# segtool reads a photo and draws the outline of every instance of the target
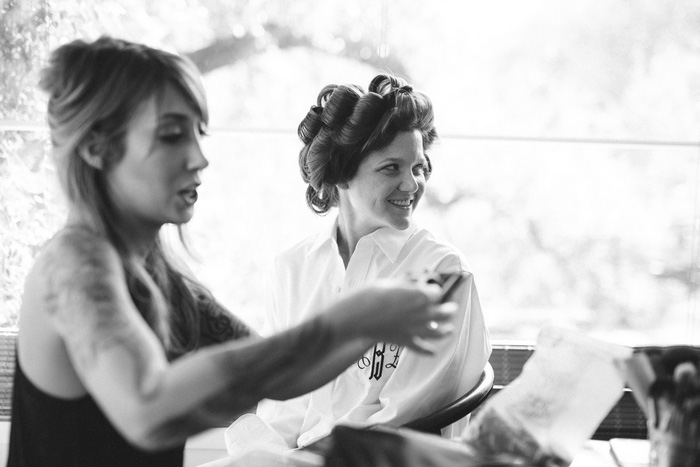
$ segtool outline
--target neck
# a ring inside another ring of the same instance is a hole
[[[119,222],[120,232],[126,243],[126,246],[129,252],[139,258],[145,258],[148,252],[153,246],[157,239],[160,230],[160,226],[146,226],[133,222],[123,220]]]
[[[375,230],[361,228],[357,223],[343,214],[342,209],[338,216],[337,237],[337,242],[340,254],[346,268],[356,248],[357,244],[361,238],[371,233]]]
[[[135,257],[143,259],[151,248],[156,240],[161,226],[146,226],[132,220],[134,219],[122,219],[118,219],[119,230],[118,234],[124,243],[126,249],[126,253]],[[73,208],[69,213],[66,225],[84,227],[106,236],[105,227],[101,223],[87,215],[84,210]]]

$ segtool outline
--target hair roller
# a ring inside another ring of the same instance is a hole
[[[307,144],[300,150],[298,160],[299,167],[301,176],[304,183],[310,183],[311,178],[311,169],[307,161],[309,145]]]
[[[324,87],[319,93],[317,99],[317,107],[323,108],[332,94],[339,85],[331,84]]]
[[[320,115],[322,108],[318,106],[312,106],[305,117],[299,125],[297,132],[299,137],[304,144],[311,142],[323,125]]]
[[[380,74],[375,77],[371,82],[369,86],[369,92],[375,92],[383,96],[389,95],[393,91],[401,89],[405,92],[412,92],[413,88],[403,79],[392,75]]]
[[[334,129],[341,126],[352,112],[356,104],[362,93],[362,90],[355,87],[347,86],[337,86],[331,94],[327,96],[321,116],[324,124],[330,128]]]
[[[335,132],[336,142],[344,146],[362,146],[389,108],[385,99],[377,93],[368,93],[359,100],[348,119],[347,124]]]

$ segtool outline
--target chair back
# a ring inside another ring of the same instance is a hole
[[[442,428],[444,428],[467,416],[480,406],[488,397],[494,385],[494,372],[491,364],[487,362],[485,367],[476,385],[463,395],[456,400],[425,416],[405,424],[404,427],[427,433],[440,434]]]

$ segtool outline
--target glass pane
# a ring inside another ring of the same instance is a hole
[[[501,339],[534,339],[543,324],[569,325],[615,341],[639,344],[698,340],[698,329],[692,320],[694,311],[697,232],[694,226],[698,156],[696,148],[505,142],[484,142],[446,138],[433,151],[434,173],[415,219],[448,240],[465,253],[475,277],[492,336]],[[211,164],[205,175],[196,215],[189,227],[197,259],[192,268],[215,290],[216,296],[255,325],[264,304],[266,272],[275,254],[331,220],[333,216],[319,218],[306,207],[295,155],[300,146],[295,137],[281,134],[227,134],[216,134],[206,142]]]
[[[195,215],[187,228],[191,243],[190,267],[212,290],[217,298],[250,324],[258,326],[265,300],[267,273],[276,254],[312,232],[327,219],[315,216],[305,204],[305,187],[301,181],[297,161],[298,144],[295,134],[230,133],[214,133],[205,140],[204,150],[211,164],[203,174]]]
[[[697,140],[700,123],[700,88],[697,84],[700,73],[700,60],[698,56],[700,3],[690,0],[672,2],[600,0],[576,2],[559,2],[555,0],[503,0],[492,2],[452,2],[445,0],[418,2],[401,9],[397,0],[389,2],[388,38],[394,59],[404,63],[412,81],[426,90],[436,103],[438,122],[443,133],[458,134],[559,137],[618,138],[653,140]]]
[[[541,326],[551,323],[571,326],[618,340],[638,344],[698,338],[698,330],[689,325],[690,301],[697,287],[697,234],[693,221],[696,215],[698,150],[692,147],[634,146],[505,142],[486,142],[446,139],[433,156],[435,171],[429,183],[428,203],[420,212],[420,217],[440,231],[466,254],[472,265],[493,337],[534,339]]]
[[[211,104],[212,136],[205,144],[211,167],[206,171],[197,213],[189,228],[196,258],[192,266],[223,302],[254,324],[264,301],[265,272],[276,252],[333,219],[319,219],[307,209],[296,163],[299,146],[295,129],[322,87],[332,82],[366,85],[377,72],[389,70],[406,77],[433,99],[441,141],[432,153],[436,169],[417,219],[461,248],[471,262],[493,338],[532,339],[542,324],[561,323],[633,343],[687,340],[700,342],[698,302],[698,173],[700,113],[699,3],[693,0],[657,1],[593,0],[574,4],[545,0],[480,2],[369,0],[227,2],[223,0],[138,1],[28,1],[3,4],[0,121],[3,127],[0,157],[0,232],[3,248],[2,298],[11,317],[0,317],[0,323],[14,323],[21,281],[39,246],[54,231],[64,213],[56,192],[43,129],[45,98],[37,90],[38,71],[53,47],[75,38],[93,38],[106,33],[186,53],[202,69]]]
[[[50,28],[48,18],[49,10],[45,1],[4,3],[0,19],[0,53],[2,60],[0,67],[0,81],[2,85],[0,96],[0,120],[17,121],[40,121],[43,116],[42,96],[37,87],[38,81],[38,72],[45,62],[48,54],[47,38]]]
[[[34,258],[46,240],[57,230],[65,215],[65,207],[57,186],[56,176],[48,156],[47,137],[44,132],[32,132],[0,131],[0,178],[2,185],[0,195],[0,328],[17,326],[20,299],[25,277],[33,264]]]

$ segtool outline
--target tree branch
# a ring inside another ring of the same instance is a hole
[[[365,41],[352,41],[343,37],[345,46],[339,51],[331,50],[316,42],[310,36],[297,34],[291,29],[276,23],[268,23],[265,27],[265,34],[258,37],[248,34],[239,37],[232,35],[218,38],[208,46],[190,53],[186,54],[197,66],[201,72],[205,74],[221,67],[228,66],[257,54],[263,54],[269,47],[274,46],[280,49],[288,49],[296,47],[306,48],[318,52],[348,58],[403,77],[409,78],[406,68],[400,60],[392,56],[382,58],[377,55],[375,45]]]

